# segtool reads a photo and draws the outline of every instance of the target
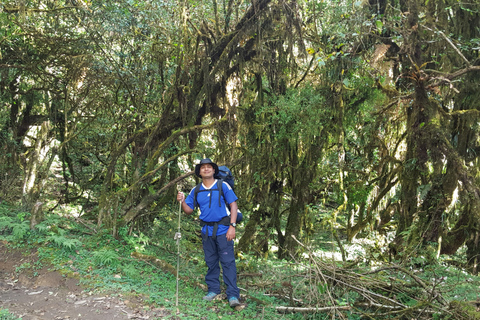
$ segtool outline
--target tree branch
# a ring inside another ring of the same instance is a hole
[[[480,71],[480,66],[469,66],[469,67],[462,69],[452,73],[446,75],[445,78],[449,80],[452,80],[467,73],[472,72],[476,72]]]
[[[452,47],[460,56],[466,63],[469,68],[471,65],[469,61],[466,58],[461,52],[445,34],[441,31],[437,30],[437,33],[439,33]],[[428,29],[430,28],[425,27]]]
[[[182,180],[194,174],[194,171],[191,171],[178,177],[168,183],[163,187],[155,192],[154,194],[150,194],[142,198],[141,202],[136,206],[131,208],[127,211],[123,220],[123,224],[127,224],[134,220],[140,212],[140,211],[144,209],[151,204],[154,200],[158,198],[160,194],[164,192],[177,183]]]
[[[165,141],[161,143],[155,151],[149,162],[150,162],[147,167],[148,168],[152,168],[153,164],[163,151],[167,147],[176,139],[180,136],[190,132],[197,131],[210,128],[215,126],[222,122],[226,121],[226,117],[207,125],[197,125],[177,130],[172,133]]]
[[[84,7],[78,6],[66,6],[49,9],[28,8],[14,7],[8,7],[4,5],[3,7],[5,12],[10,13],[16,13],[22,10],[22,9],[29,12],[34,12],[47,13],[65,10],[70,9],[84,9]]]

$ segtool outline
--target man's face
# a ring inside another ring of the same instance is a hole
[[[215,172],[215,171],[212,165],[210,164],[202,164],[200,168],[200,174],[202,177],[203,178],[208,178],[213,176]]]

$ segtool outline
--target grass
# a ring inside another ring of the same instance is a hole
[[[303,304],[322,307],[334,304],[341,306],[353,305],[363,299],[358,292],[323,281],[314,272],[321,262],[329,266],[342,266],[339,262],[325,261],[330,254],[324,254],[322,260],[311,260],[313,255],[305,250],[305,255],[311,257],[296,261],[277,260],[272,254],[267,259],[245,254],[239,255],[237,262],[241,292],[245,297],[246,307],[240,311],[233,311],[225,300],[206,302],[200,298],[206,293],[202,289],[205,270],[201,242],[196,233],[198,227],[195,223],[185,219],[182,224],[179,308],[180,314],[176,315],[176,281],[175,270],[177,258],[177,245],[173,237],[177,230],[176,221],[168,210],[160,213],[148,230],[130,232],[126,229],[121,229],[117,238],[87,222],[78,223],[74,220],[51,214],[33,230],[25,229],[28,214],[19,212],[14,208],[0,205],[0,240],[6,240],[12,246],[37,249],[39,260],[36,264],[19,266],[34,271],[44,263],[50,263],[65,275],[78,278],[89,292],[113,292],[124,297],[134,296],[141,297],[146,307],[161,308],[170,312],[172,319],[322,319],[332,319],[328,313],[315,313],[311,315],[298,313],[285,314],[277,313],[275,306],[290,306],[289,296],[301,300]],[[467,300],[473,301],[478,298],[477,289],[480,283],[480,279],[448,264],[441,264],[420,266],[403,266],[427,283],[433,283],[436,291],[440,292],[448,301]],[[405,274],[398,272],[382,272],[371,278],[366,278],[365,282],[397,278],[398,283],[409,280]],[[408,306],[416,306],[421,302],[422,292],[417,296],[399,294],[395,297]],[[360,314],[354,310],[343,312],[347,319],[360,319]],[[0,319],[12,319],[7,310],[0,309]],[[370,268],[364,266],[357,272],[364,272]],[[333,250],[332,244],[322,250]],[[379,294],[389,294],[379,289]],[[317,236],[329,237],[325,234]]]
[[[0,307],[0,320],[21,320],[21,319],[9,313],[8,309],[4,309]]]

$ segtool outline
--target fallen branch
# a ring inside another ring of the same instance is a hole
[[[355,307],[360,307],[367,308],[374,307],[379,309],[394,310],[404,310],[404,308],[398,306],[384,305],[376,303],[370,302],[365,302],[361,303],[355,303]]]
[[[322,308],[314,307],[289,307],[279,306],[281,307],[276,307],[276,311],[278,312],[285,313],[313,313],[330,311],[345,310],[349,310],[353,308],[349,306],[341,306],[321,307]]]

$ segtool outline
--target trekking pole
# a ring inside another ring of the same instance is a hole
[[[179,283],[179,278],[180,258],[180,246],[181,232],[180,234],[181,228],[181,215],[182,203],[180,200],[179,204],[178,221],[178,230],[176,234],[175,233],[175,239],[177,243],[177,264],[176,285],[176,300],[177,314],[179,313],[178,304]]]

